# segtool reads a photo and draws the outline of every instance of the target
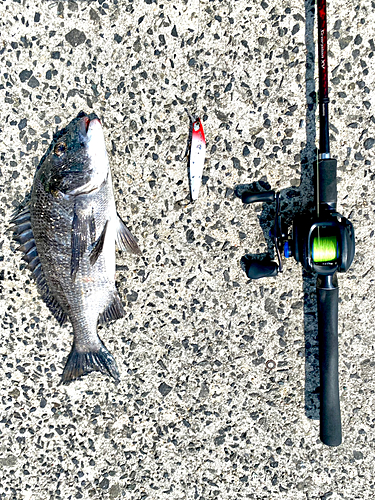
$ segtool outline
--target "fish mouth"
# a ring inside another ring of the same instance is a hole
[[[86,129],[87,134],[99,133],[100,130],[102,134],[102,127],[100,119],[97,117],[90,119],[89,120],[87,124],[87,131]]]
[[[90,119],[86,116],[84,117],[83,117],[81,121],[81,125],[83,129],[83,133],[84,131],[87,135],[88,127],[89,129]]]
[[[87,149],[89,150],[89,156],[93,152],[96,156],[101,150],[105,151],[104,136],[103,130],[101,122],[99,118],[95,113],[87,114],[82,111],[77,115],[78,122],[77,124],[79,132]]]
[[[92,113],[88,115],[82,111],[78,114],[79,122],[79,128],[82,135],[85,136],[88,134],[90,129],[99,125],[101,129],[101,123],[99,117],[94,113]]]

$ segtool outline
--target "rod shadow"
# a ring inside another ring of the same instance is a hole
[[[314,0],[306,0],[305,5],[305,41],[307,52],[305,78],[306,114],[305,118],[306,144],[300,153],[301,171],[300,183],[298,187],[288,187],[280,191],[280,201],[282,220],[285,225],[290,227],[294,216],[305,213],[310,218],[315,208],[314,197],[314,163],[317,157],[317,152],[315,144],[316,138],[316,92],[314,75],[315,69],[315,48],[314,41],[315,9]],[[320,404],[319,400],[320,388],[317,305],[316,294],[316,275],[308,273],[302,268],[304,304],[305,378],[305,414],[309,419],[319,420]],[[275,218],[275,203],[263,203],[262,211],[258,218],[268,247],[268,254],[247,254],[250,258],[262,260],[267,259],[276,260],[275,250],[272,239],[269,234]],[[239,198],[245,190],[257,193],[273,189],[268,183],[258,181],[253,183],[236,186],[235,193]],[[288,263],[283,260],[283,265]]]

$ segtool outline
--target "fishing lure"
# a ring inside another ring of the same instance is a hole
[[[196,118],[193,122],[191,146],[190,151],[190,163],[189,168],[191,197],[194,202],[198,197],[200,187],[202,178],[204,164],[205,160],[206,144],[205,136],[202,124],[200,118]]]

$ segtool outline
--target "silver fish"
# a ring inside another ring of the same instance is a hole
[[[30,202],[13,217],[14,238],[21,244],[18,249],[24,253],[23,258],[34,275],[40,294],[61,326],[68,318],[73,326],[74,339],[72,348],[62,375],[62,382],[66,383],[92,371],[99,371],[119,380],[119,372],[114,358],[105,347],[97,333],[97,325],[124,317],[124,310],[115,287],[115,243],[119,249],[136,254],[141,253],[136,241],[116,212],[110,168],[105,146],[104,136],[100,120],[94,115],[87,116],[82,111],[67,127],[57,134],[39,166],[34,179]]]

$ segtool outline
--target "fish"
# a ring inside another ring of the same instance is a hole
[[[87,115],[82,111],[65,128],[56,133],[52,142],[37,168],[28,202],[14,214],[12,221],[13,237],[21,245],[16,249],[23,253],[23,259],[32,272],[40,295],[60,325],[70,320],[74,337],[71,350],[60,380],[64,384],[93,371],[99,371],[119,381],[119,372],[115,359],[104,345],[97,332],[98,324],[105,324],[124,317],[125,313],[115,285],[115,255],[116,245],[121,250],[137,255],[142,254],[137,242],[116,211],[110,166],[106,150],[103,129],[99,118],[94,114]]]
[[[198,199],[199,191],[201,185],[206,149],[206,142],[203,127],[199,117],[193,120],[192,129],[192,134],[190,152],[189,172],[190,180],[190,189],[192,202]]]

